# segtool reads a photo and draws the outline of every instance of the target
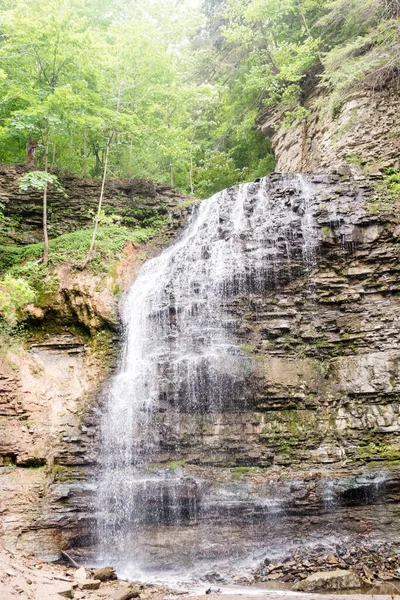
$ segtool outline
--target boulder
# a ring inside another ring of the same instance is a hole
[[[140,594],[137,589],[133,589],[132,587],[124,586],[114,592],[113,597],[112,595],[112,600],[130,600],[134,598],[139,598]]]
[[[81,583],[85,581],[87,577],[85,568],[83,567],[79,567],[74,573],[74,579],[77,583]]]
[[[79,583],[78,587],[82,590],[95,590],[99,589],[101,583],[100,580],[92,579],[87,579],[84,581]]]
[[[103,582],[105,581],[112,580],[116,580],[117,578],[116,572],[115,572],[114,568],[110,567],[104,567],[93,571],[93,574],[94,578],[99,580]]]
[[[72,599],[74,596],[74,587],[70,584],[66,584],[58,586],[57,590],[57,594],[62,597]]]
[[[292,589],[296,591],[310,592],[320,590],[343,590],[357,588],[361,587],[361,580],[354,572],[347,570],[337,569],[332,571],[320,571],[312,574],[302,581],[295,583]]]

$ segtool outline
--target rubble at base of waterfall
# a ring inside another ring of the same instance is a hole
[[[160,600],[167,595],[182,593],[162,586],[117,580],[114,569],[107,567],[99,569],[87,569],[83,567],[77,568],[48,563],[27,553],[18,555],[0,548],[0,600],[62,600],[62,598],[71,598],[78,600],[129,600],[135,598]]]
[[[254,570],[248,583],[273,581],[285,583],[297,582],[305,579],[314,573],[332,571],[340,569],[351,571],[359,576],[362,586],[375,586],[388,581],[400,580],[400,544],[394,543],[382,543],[378,544],[355,545],[347,546],[340,545],[333,549],[322,546],[317,546],[313,548],[297,550],[293,554],[280,559],[274,559],[266,558],[260,566]]]

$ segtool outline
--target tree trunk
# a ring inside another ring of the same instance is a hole
[[[33,165],[38,144],[38,140],[36,139],[32,140],[32,139],[30,134],[26,145],[26,164],[29,165]]]
[[[101,190],[99,199],[98,208],[95,220],[93,233],[91,242],[90,247],[87,254],[81,269],[85,269],[92,257],[93,252],[99,223],[105,186],[108,165],[109,151],[113,135],[112,133],[107,143],[104,161],[103,175],[102,182]]]
[[[85,130],[83,140],[83,151],[82,170],[82,177],[84,178],[86,177],[87,167],[86,159],[87,155],[87,134]]]
[[[170,99],[170,95],[168,95],[167,119],[167,125],[169,131],[171,127],[171,112]],[[173,165],[172,156],[170,156],[169,159],[170,182],[170,184],[172,188],[174,184],[173,177]]]
[[[48,187],[46,183],[43,193],[43,227],[44,245],[43,262],[45,265],[48,263],[49,245],[47,226],[47,193]],[[45,142],[45,159],[44,170],[47,174],[48,170],[49,141],[49,126],[47,121],[46,125]]]
[[[193,178],[193,159],[191,155],[190,160],[190,169],[189,173],[190,185],[190,193],[192,194],[194,193]]]

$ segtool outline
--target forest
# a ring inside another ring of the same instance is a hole
[[[27,164],[30,170],[20,181],[20,191],[41,191],[47,212],[47,188],[52,185],[65,194],[60,182],[66,176],[97,179],[104,184],[108,179],[143,178],[170,185],[193,198],[202,199],[232,185],[265,176],[274,170],[275,160],[270,140],[259,131],[258,115],[278,112],[282,128],[291,128],[306,120],[313,105],[319,105],[320,113],[335,116],[351,93],[358,89],[379,90],[389,83],[398,86],[400,61],[399,0],[112,0],[45,0],[0,0],[0,164]],[[5,239],[0,248],[1,289],[2,316],[15,321],[15,311],[37,296],[38,283],[49,274],[40,263],[43,247],[40,243],[18,248]],[[93,231],[87,229],[53,241],[53,263],[62,262],[75,253],[81,267],[91,262],[99,223],[103,229],[98,238],[98,262],[106,262],[133,234],[102,212],[100,200]],[[49,257],[49,237],[44,216],[44,267]],[[398,192],[400,176],[394,172],[390,185]],[[3,208],[0,202],[0,222],[10,226]]]
[[[172,600],[183,597],[199,600],[285,600],[305,599],[386,600],[400,597],[400,0],[0,0],[0,600]]]
[[[400,61],[398,25],[400,7],[397,0],[114,0],[110,3],[103,0],[1,0],[0,119],[0,163],[31,163],[44,170],[46,155],[49,170],[84,177],[101,177],[108,148],[108,178],[143,177],[164,182],[202,198],[233,184],[268,174],[275,167],[270,142],[257,130],[256,117],[261,109],[283,109],[285,128],[306,117],[310,108],[303,103],[311,88],[323,95],[325,108],[334,114],[348,93],[358,85],[381,86],[389,79],[396,78]]]

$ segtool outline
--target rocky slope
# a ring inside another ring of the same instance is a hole
[[[167,185],[157,184],[143,179],[126,179],[124,180],[108,180],[105,187],[103,206],[107,214],[116,215],[122,218],[121,223],[131,227],[139,226],[144,227],[150,225],[155,219],[166,218],[172,223],[180,213],[173,210],[188,199]],[[7,219],[2,228],[2,237],[17,243],[33,243],[42,241],[41,193],[32,191],[26,192],[18,192],[18,178],[29,170],[25,165],[0,165],[0,202],[4,207],[3,211]],[[54,188],[49,187],[48,198],[48,225],[50,238],[83,228],[91,225],[96,211],[100,192],[100,184],[99,180],[83,179],[65,176],[60,178],[68,197],[66,198]]]

